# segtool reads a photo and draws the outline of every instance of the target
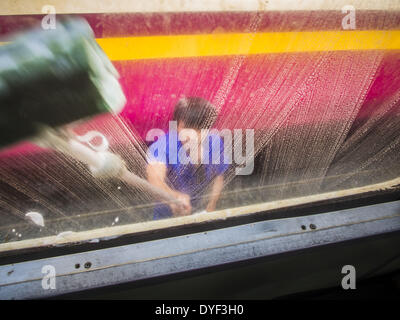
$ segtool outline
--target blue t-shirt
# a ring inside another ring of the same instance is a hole
[[[182,149],[182,142],[177,138],[177,133],[170,131],[155,142],[149,147],[148,154],[148,161],[151,162],[155,161],[164,163],[167,167],[167,177],[166,182],[174,189],[178,191],[189,195],[191,199],[192,213],[201,210],[200,206],[203,203],[200,197],[218,175],[222,175],[229,167],[229,163],[224,163],[224,143],[220,136],[214,133],[209,134],[203,144],[203,152],[200,164],[193,164],[188,155],[187,149]],[[169,206],[164,204],[158,204],[154,209],[154,220],[172,217],[172,212]]]

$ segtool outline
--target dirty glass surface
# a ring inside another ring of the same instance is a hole
[[[223,188],[215,207],[212,211],[216,211],[361,187],[382,183],[394,184],[400,173],[400,35],[399,10],[362,10],[357,12],[355,29],[344,27],[343,20],[350,11],[343,13],[339,10],[293,11],[287,9],[280,11],[243,11],[123,13],[90,12],[77,15],[87,20],[98,43],[117,71],[126,102],[121,112],[97,115],[64,127],[74,139],[93,152],[107,152],[118,156],[128,173],[147,182],[149,161],[148,149],[152,142],[149,132],[169,132],[176,103],[190,97],[200,97],[210,103],[218,114],[213,127],[222,138],[224,148],[218,150],[224,161],[230,153],[232,159],[220,173],[223,178]],[[54,236],[154,220],[154,208],[161,202],[145,184],[135,184],[130,177],[113,174],[99,177],[84,161],[53,148],[24,141],[0,149],[0,245],[43,237]],[[43,15],[11,15],[0,16],[3,35],[40,25]],[[202,214],[207,209],[215,180],[202,177],[208,183],[191,192],[197,204],[190,213]],[[185,174],[180,167],[168,179],[179,179]],[[192,174],[199,175],[206,164],[200,164]]]

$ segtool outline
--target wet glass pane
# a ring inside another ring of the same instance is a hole
[[[350,8],[344,13],[339,9],[293,11],[290,7],[273,10],[254,9],[220,10],[217,5],[213,10],[179,8],[164,12],[122,11],[91,7],[71,15],[86,19],[99,46],[112,63],[88,59],[91,68],[96,69],[99,62],[118,81],[126,101],[118,111],[97,113],[102,107],[95,107],[97,90],[107,102],[119,104],[118,85],[108,80],[93,89],[86,78],[77,76],[67,84],[64,72],[56,77],[66,83],[63,91],[52,80],[40,88],[36,77],[28,91],[21,83],[18,96],[14,95],[2,104],[2,126],[10,125],[7,106],[21,101],[40,110],[45,104],[55,106],[39,115],[56,130],[50,133],[83,151],[75,154],[41,141],[23,138],[34,134],[21,124],[8,136],[2,135],[0,155],[0,252],[13,249],[16,241],[22,247],[37,246],[80,239],[86,240],[198,221],[254,213],[275,208],[388,188],[399,183],[400,163],[400,48],[399,11],[382,8],[356,10],[355,19]],[[4,42],[15,32],[34,28],[43,29],[43,14],[22,13],[18,9],[0,17],[0,24]],[[62,60],[57,59],[53,67],[48,60],[37,67],[45,73],[61,70]],[[74,115],[84,104],[90,110],[77,122]],[[59,24],[70,11],[61,7],[56,16]],[[13,64],[4,58],[0,68],[11,68]],[[0,90],[7,90],[4,78],[0,78]],[[17,68],[23,68],[17,58]],[[78,36],[84,31],[73,31]]]

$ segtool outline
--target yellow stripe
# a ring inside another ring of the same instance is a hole
[[[371,31],[326,31],[304,32],[285,32],[251,33],[209,34],[156,36],[113,38],[100,38],[96,40],[112,61],[122,60],[153,59],[183,57],[192,57],[257,54],[295,52],[335,51],[346,50],[395,50],[400,49],[400,30],[381,31],[373,30]]]

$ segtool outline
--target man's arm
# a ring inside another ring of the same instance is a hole
[[[209,201],[207,206],[206,209],[207,212],[214,211],[216,207],[217,202],[220,196],[221,192],[223,188],[224,180],[223,175],[218,175],[214,180],[211,192]]]
[[[168,186],[168,185],[165,181],[166,177],[167,169],[166,165],[160,162],[155,162],[153,163],[149,163],[146,169],[149,183],[162,189],[173,196],[179,200],[184,204],[183,208],[173,203],[168,203],[174,215],[174,216],[187,215],[191,213],[191,209],[190,196],[186,194],[177,191]]]

